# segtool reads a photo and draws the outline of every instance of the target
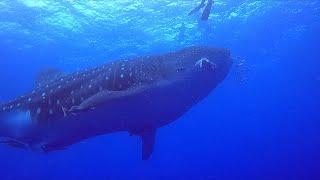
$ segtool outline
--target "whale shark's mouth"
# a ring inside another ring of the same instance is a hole
[[[208,59],[209,58],[204,57],[202,58],[195,63],[195,66],[201,68],[199,69],[211,70],[211,71],[215,70],[215,69],[217,65]]]

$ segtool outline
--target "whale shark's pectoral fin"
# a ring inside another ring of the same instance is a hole
[[[142,160],[146,160],[149,159],[153,151],[154,147],[156,133],[156,129],[154,128],[146,130],[145,131],[140,134],[140,135],[142,142]]]
[[[121,99],[138,94],[144,91],[145,89],[145,87],[141,87],[137,88],[134,88],[123,91],[107,91],[109,90],[99,92],[83,101],[80,105],[71,107],[72,108],[68,109],[63,108],[63,111],[65,115],[66,116],[70,114],[77,114],[77,113],[89,111],[94,109],[100,105],[104,104],[108,102],[111,103],[117,100]]]
[[[95,108],[93,107],[89,108],[89,107],[78,105],[80,106],[73,106],[69,109],[68,109],[64,107],[62,107],[62,112],[63,110],[64,117],[66,117],[70,115],[76,115],[81,112],[84,112],[89,110],[93,110]]]
[[[62,109],[64,113],[64,116],[68,116],[69,114],[73,114],[73,115],[77,114],[81,112],[84,112],[95,109],[95,107],[96,107],[110,100],[115,99],[119,97],[124,95],[124,93],[120,91],[102,91],[90,97],[85,100],[80,104],[76,106],[73,106],[69,109],[67,109],[63,107]]]

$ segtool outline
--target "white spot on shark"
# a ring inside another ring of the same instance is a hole
[[[51,108],[49,111],[50,116],[51,115],[53,114],[53,110]]]
[[[38,116],[41,112],[41,108],[37,108],[37,111],[36,112]]]
[[[122,78],[124,78],[124,75],[122,74],[119,76]]]
[[[31,102],[32,100],[32,98],[28,98],[28,101]]]

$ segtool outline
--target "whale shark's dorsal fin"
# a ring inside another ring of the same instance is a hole
[[[42,70],[37,74],[35,82],[37,87],[39,87],[43,85],[48,83],[49,80],[53,80],[58,78],[62,76],[63,76],[63,72],[57,69],[53,68],[47,68]]]
[[[148,160],[150,157],[153,151],[154,147],[156,133],[156,129],[155,128],[151,128],[142,132],[140,135],[142,143],[142,160]]]

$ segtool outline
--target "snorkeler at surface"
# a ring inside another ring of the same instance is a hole
[[[203,0],[202,0],[200,4],[201,5],[199,5],[189,12],[188,15],[191,15],[198,11],[204,7],[205,7],[202,13],[201,20],[205,21],[208,20],[212,7],[212,6],[214,2],[213,0],[207,0],[208,1],[206,5],[205,4],[206,0]]]

